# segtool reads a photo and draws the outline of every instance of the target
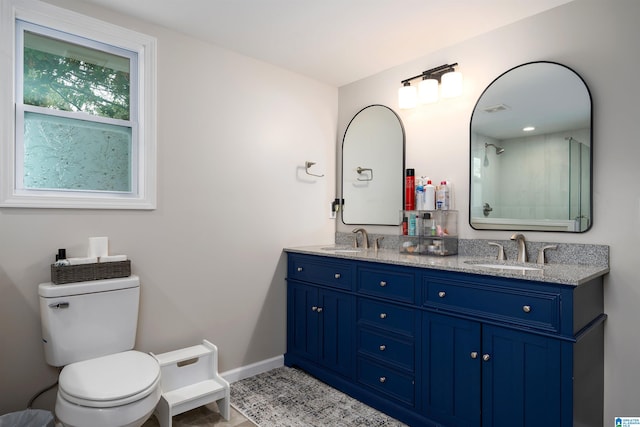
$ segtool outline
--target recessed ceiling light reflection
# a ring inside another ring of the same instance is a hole
[[[526,132],[530,132],[535,130],[535,127],[531,126],[527,126],[522,129],[522,130]]]

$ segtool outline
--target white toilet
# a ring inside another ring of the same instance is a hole
[[[99,280],[58,285],[45,283],[39,285],[40,309],[45,357],[48,364],[56,367],[64,366],[60,374],[55,410],[56,417],[66,427],[139,427],[151,416],[161,396],[159,364],[151,355],[133,350],[136,334],[140,288],[139,279],[136,275],[124,278]]]

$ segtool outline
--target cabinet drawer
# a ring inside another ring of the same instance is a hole
[[[407,273],[396,271],[392,272],[384,270],[380,270],[364,268],[359,270],[358,275],[358,291],[362,293],[386,298],[402,302],[415,303],[415,277],[413,273]]]
[[[514,288],[496,287],[486,284],[479,284],[468,282],[452,282],[429,279],[425,279],[425,305],[433,307],[462,312],[468,314],[522,325],[555,332],[559,332],[560,294],[548,292],[525,291]]]
[[[368,330],[360,329],[358,336],[358,349],[360,353],[377,359],[381,362],[389,363],[412,372],[414,371],[415,358],[414,357],[414,345],[412,341],[405,341],[394,338]]]
[[[364,358],[359,358],[358,363],[358,370],[357,377],[359,382],[375,389],[386,395],[403,402],[414,407],[415,393],[415,384],[414,377],[410,375],[405,375],[376,363],[370,361]]]
[[[333,259],[320,257],[295,255],[289,255],[288,266],[288,278],[312,283],[325,285],[347,290],[351,290],[353,281],[353,268],[350,264]]]
[[[384,329],[388,331],[399,333],[412,337],[414,336],[415,324],[415,313],[413,309],[397,306],[393,304],[386,303],[370,300],[366,298],[358,298],[358,323],[365,324]]]

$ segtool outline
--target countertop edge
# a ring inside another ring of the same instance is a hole
[[[542,266],[531,263],[526,263],[526,267],[542,267],[542,271],[508,270],[496,270],[477,266],[473,263],[499,263],[495,258],[487,257],[473,257],[452,255],[444,257],[437,256],[400,254],[398,250],[382,249],[376,251],[372,249],[361,249],[357,252],[336,252],[332,250],[344,250],[344,247],[332,244],[284,248],[284,252],[323,256],[332,258],[366,262],[373,262],[434,270],[458,272],[500,278],[506,278],[533,281],[551,284],[578,286],[605,275],[609,272],[609,267],[577,264],[546,264]],[[521,265],[516,263],[503,262],[506,266]]]

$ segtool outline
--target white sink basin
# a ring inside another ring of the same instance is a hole
[[[542,268],[519,265],[493,264],[491,263],[468,262],[466,262],[469,264],[478,267],[500,270],[524,271],[542,271]]]
[[[331,247],[323,247],[325,248],[321,248],[321,250],[329,252],[338,253],[357,253],[361,252],[361,249],[355,248],[351,248]]]
[[[493,264],[475,264],[476,266],[481,267],[494,269],[511,270],[516,270],[537,271],[541,271],[542,269],[540,268],[524,266],[507,265]]]

